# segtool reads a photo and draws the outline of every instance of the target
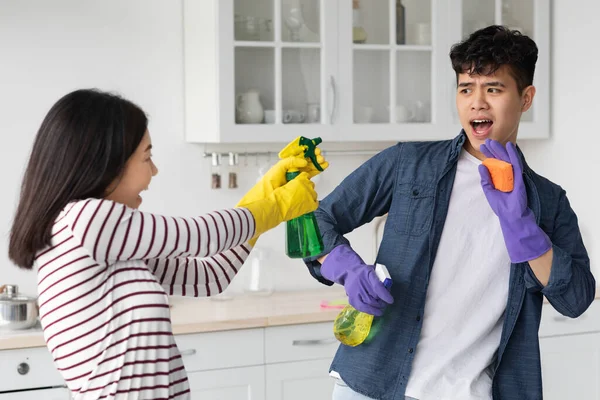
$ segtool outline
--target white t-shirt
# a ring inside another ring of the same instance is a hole
[[[492,378],[488,368],[494,360],[500,341],[508,293],[510,269],[510,260],[503,238],[498,218],[492,210],[483,192],[478,171],[479,160],[463,150],[460,156],[446,219],[430,278],[425,305],[423,324],[407,388],[406,395],[421,400],[470,400],[491,399]]]

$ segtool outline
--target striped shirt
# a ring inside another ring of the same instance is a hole
[[[35,265],[38,272],[39,311],[45,340],[57,367],[65,380],[75,399],[189,399],[190,391],[181,356],[173,338],[167,294],[199,297],[218,294],[227,287],[249,254],[251,247],[245,242],[253,236],[255,229],[253,216],[247,209],[237,208],[213,212],[196,218],[175,218],[144,213],[108,200],[88,199],[70,203],[59,215],[53,226],[51,245],[36,254]]]

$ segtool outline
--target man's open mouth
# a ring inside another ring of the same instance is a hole
[[[488,119],[475,119],[471,121],[471,126],[472,126],[475,133],[480,134],[482,135],[487,133],[492,126],[493,125],[493,121]]]

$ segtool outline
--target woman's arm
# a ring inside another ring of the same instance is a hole
[[[198,217],[185,218],[179,217],[168,217],[142,212],[112,201],[101,199],[88,199],[76,202],[63,219],[70,228],[77,243],[88,250],[94,259],[100,263],[112,263],[125,260],[176,259],[191,257],[208,257],[239,246],[254,236],[255,224],[252,214],[244,208],[235,208],[212,212]]]

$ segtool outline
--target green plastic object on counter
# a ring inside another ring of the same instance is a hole
[[[314,213],[311,212],[286,222],[286,253],[289,258],[304,258],[318,255],[322,253],[324,248],[321,235]],[[304,157],[310,159],[314,165],[320,172],[324,170],[317,161],[315,151],[317,146],[322,142],[321,138],[310,139],[300,136],[297,145],[305,147]],[[286,178],[288,182],[300,174],[300,171],[295,171],[291,170],[286,173]],[[286,154],[286,148],[280,154],[280,158]]]
[[[374,319],[373,315],[358,311],[350,305],[347,305],[338,315],[335,320],[333,329],[335,337],[342,343],[348,346],[354,347],[371,340],[376,334],[378,330],[378,324],[381,323],[381,318]],[[391,278],[387,269],[384,265],[377,264],[375,268],[375,272],[378,278],[388,290],[391,288],[392,282]]]

